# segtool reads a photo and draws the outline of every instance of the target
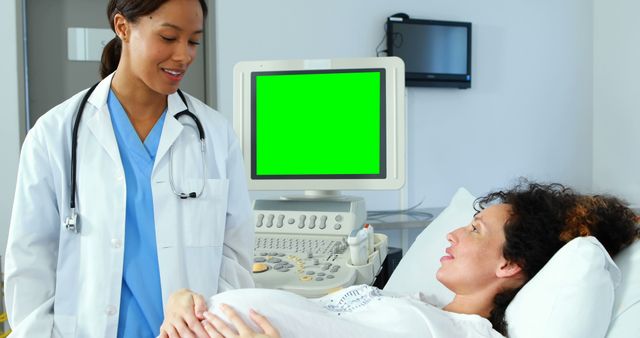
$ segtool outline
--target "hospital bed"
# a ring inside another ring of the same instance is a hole
[[[594,337],[619,338],[640,337],[640,240],[611,260],[599,243],[588,244],[571,248],[565,247],[520,291],[506,311],[510,338],[549,337],[567,338],[576,337]],[[391,276],[383,290],[400,293],[411,293],[424,292],[435,302],[445,306],[453,297],[453,293],[435,279],[436,272],[440,265],[439,260],[448,244],[445,235],[455,228],[468,223],[475,213],[472,206],[475,199],[467,190],[459,189],[450,204],[418,237]]]

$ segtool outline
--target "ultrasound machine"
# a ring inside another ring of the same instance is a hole
[[[366,224],[366,209],[364,197],[342,195],[340,191],[401,189],[405,179],[405,146],[404,63],[397,57],[315,60],[286,60],[241,62],[234,68],[234,128],[239,137],[244,157],[249,189],[255,194],[260,190],[281,191],[305,191],[298,195],[275,198],[256,198],[253,203],[254,223],[256,234],[253,273],[257,287],[287,290],[308,297],[318,297],[354,284],[372,284],[387,254],[387,236],[375,233],[372,226]]]

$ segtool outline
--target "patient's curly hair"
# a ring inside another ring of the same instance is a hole
[[[516,263],[521,267],[527,281],[534,277],[559,249],[566,243],[579,236],[594,236],[600,241],[612,257],[640,237],[640,230],[637,224],[638,218],[622,201],[612,196],[600,195],[582,195],[560,184],[546,184],[532,183],[524,180],[511,190],[494,192],[476,200],[475,207],[478,211],[496,203],[505,203],[511,205],[512,213],[504,226],[505,240],[503,248],[503,256],[508,260]],[[494,297],[494,306],[489,318],[495,330],[506,336],[507,330],[505,315],[506,308],[520,288],[513,290],[505,290]]]

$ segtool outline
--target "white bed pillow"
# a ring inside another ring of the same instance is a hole
[[[434,305],[443,306],[450,302],[455,295],[436,279],[436,273],[440,266],[439,258],[445,255],[445,250],[449,245],[445,235],[452,230],[469,223],[475,214],[473,203],[476,198],[464,188],[459,188],[448,206],[421,232],[412,245],[403,256],[402,260],[396,268],[383,290],[399,293],[413,293],[422,292],[434,298]]]
[[[561,248],[534,278],[526,284],[507,308],[506,316],[510,338],[539,338],[604,337],[610,322],[614,299],[614,290],[620,280],[620,272],[602,245],[593,237],[580,237],[574,239]]]
[[[533,286],[524,288],[508,309],[508,313],[513,320],[510,327],[516,337],[591,337],[593,332],[605,332],[610,319],[613,301],[613,285],[615,285],[617,268],[611,262],[610,258],[595,239],[582,239],[564,249],[557,259],[553,259],[544,269],[559,272],[555,275],[540,272],[531,282]],[[452,300],[454,294],[437,281],[435,274],[440,266],[439,259],[449,244],[446,240],[446,233],[469,222],[474,214],[473,204],[475,197],[462,188],[456,192],[447,208],[420,234],[404,256],[385,287],[385,291],[400,293],[424,292],[432,297],[437,305],[443,306]],[[561,314],[581,313],[590,308],[603,309],[604,316],[590,321],[576,320],[580,317],[585,318],[596,313],[586,311],[585,315],[577,315],[569,320],[562,319]],[[574,288],[540,289],[536,285],[550,285],[562,281]],[[583,336],[569,336],[566,332],[576,332],[576,326],[589,333]],[[554,335],[539,334],[540,328],[556,328]],[[537,326],[530,336],[525,331],[531,322]],[[592,255],[593,260],[584,260],[583,251],[585,255]],[[602,286],[604,290],[593,290],[596,285]],[[534,307],[540,308],[536,311],[528,310]],[[580,279],[576,278],[581,273]],[[574,299],[578,295],[583,296]]]
[[[616,290],[616,298],[614,303],[613,314],[607,338],[617,338],[640,337],[640,241],[637,241],[617,255],[614,260],[621,272],[622,278],[622,282]]]

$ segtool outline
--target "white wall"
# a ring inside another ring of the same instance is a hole
[[[597,187],[610,187],[638,202],[638,179],[635,174],[639,159],[633,155],[638,140],[632,138],[632,129],[640,119],[631,113],[638,107],[633,80],[640,51],[631,27],[638,5],[634,1],[576,0],[445,1],[423,0],[329,0],[321,1],[299,0],[237,0],[215,2],[216,62],[218,73],[218,109],[230,117],[232,112],[232,66],[242,60],[372,56],[383,35],[383,25],[387,16],[397,12],[405,12],[416,18],[471,21],[473,25],[473,89],[457,90],[409,88],[409,170],[408,185],[409,205],[424,198],[426,206],[443,206],[458,186],[467,186],[475,195],[506,185],[518,176],[565,182],[583,189],[590,188],[592,181]],[[5,50],[0,55],[3,79],[0,83],[0,99],[4,102],[0,138],[4,162],[0,169],[0,191],[6,191],[0,198],[0,249],[4,252],[19,152],[18,50],[16,1],[1,1],[0,27],[5,34]],[[371,209],[397,207],[389,202],[398,199],[398,192],[365,193]],[[627,53],[612,54],[613,48]]]
[[[640,112],[640,42],[638,38],[637,16],[640,11],[640,2],[633,0],[594,0],[594,133],[594,145],[593,184],[595,189],[608,191],[625,198],[634,206],[640,206]]]
[[[472,88],[468,90],[408,88],[408,113],[409,168],[408,185],[409,205],[424,198],[424,206],[444,206],[457,187],[466,185],[474,194],[481,194],[491,189],[504,187],[520,176],[549,181],[560,181],[582,189],[590,188],[592,179],[592,38],[593,2],[583,0],[438,1],[430,0],[329,0],[321,1],[299,0],[237,0],[215,2],[219,110],[232,117],[232,68],[236,62],[244,60],[375,56],[375,48],[383,36],[383,25],[387,16],[402,11],[416,18],[468,21],[473,23]],[[399,193],[366,193],[369,208],[395,208],[388,202],[399,199]]]
[[[18,38],[16,0],[0,1],[0,32],[3,32],[3,51],[0,55],[0,72],[3,78],[0,82],[0,102],[2,102],[2,123],[0,123],[0,138],[2,165],[0,165],[0,207],[0,254],[4,256],[14,192],[20,146],[20,117],[19,90],[18,86],[21,82],[19,81]]]

